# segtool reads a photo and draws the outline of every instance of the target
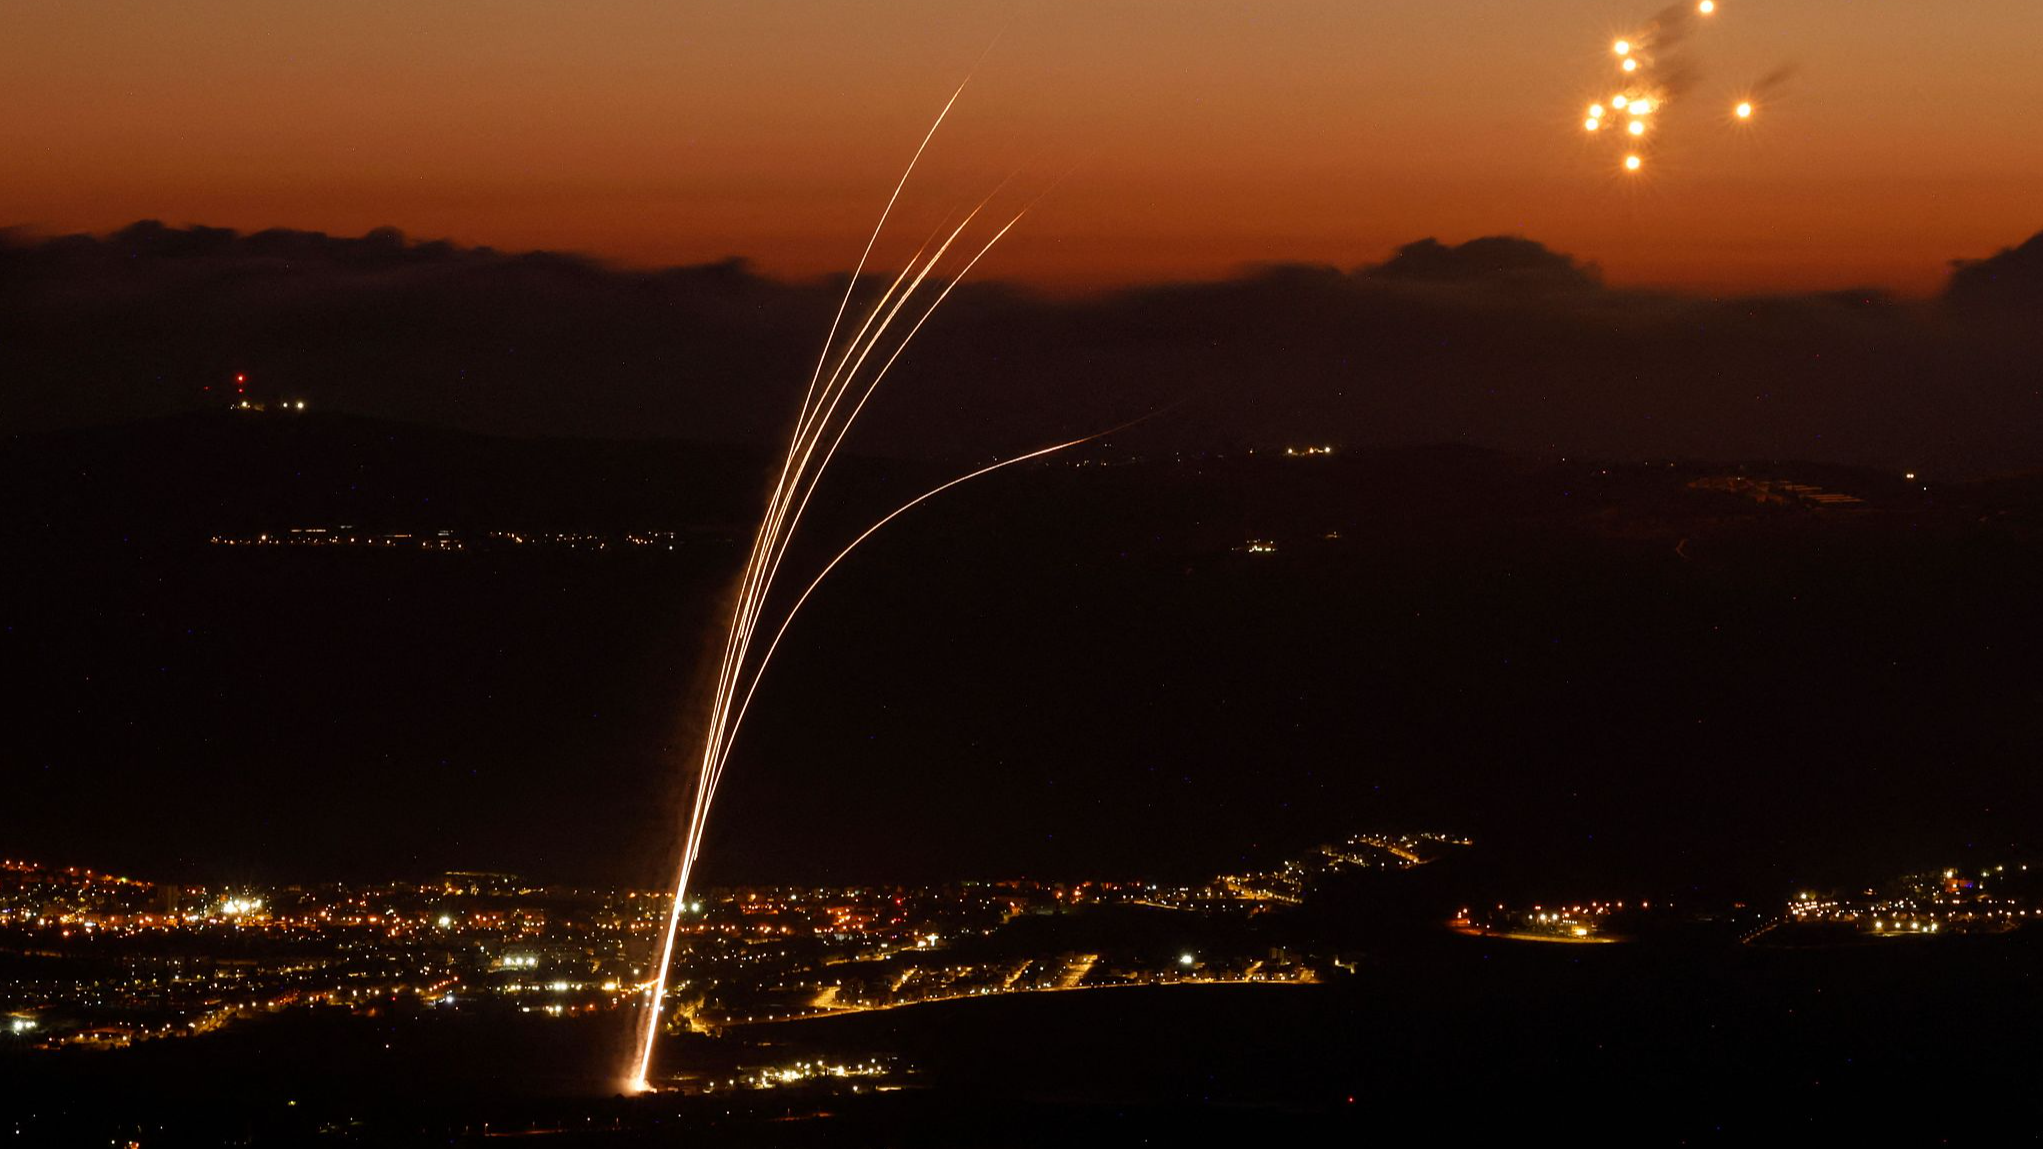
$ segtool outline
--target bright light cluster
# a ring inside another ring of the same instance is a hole
[[[1619,164],[1627,174],[1645,170],[1651,142],[1648,137],[1659,135],[1658,125],[1647,117],[1663,109],[1673,93],[1667,87],[1653,85],[1651,77],[1655,65],[1690,33],[1697,17],[1708,18],[1717,13],[1717,0],[1699,0],[1691,11],[1678,5],[1659,14],[1636,33],[1613,40],[1610,49],[1622,88],[1605,101],[1591,103],[1582,122],[1585,133],[1601,135],[1612,114],[1626,114],[1615,137],[1621,144]],[[1756,113],[1754,99],[1748,96],[1734,103],[1731,117],[1737,122],[1750,122]]]

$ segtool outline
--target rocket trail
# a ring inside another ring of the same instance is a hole
[[[767,516],[769,521],[775,519],[787,494],[791,468],[803,437],[804,429],[812,416],[811,403],[852,294],[891,213],[926,148],[954,106],[970,79],[969,74],[953,93],[931,125],[899,178],[847,283],[801,405],[795,435],[790,439],[789,451],[775,485]],[[760,552],[774,536],[767,523],[763,522],[761,530],[755,537],[752,553],[745,567],[744,585],[740,591],[735,609],[740,617],[734,619],[728,634],[726,649],[712,713],[712,731],[721,713],[727,692],[724,675],[735,670],[733,655],[748,627],[741,619],[746,604],[754,599]],[[904,266],[902,276],[909,268]]]
[[[827,467],[853,424],[880,383],[909,342],[962,278],[1021,218],[1017,215],[990,240],[943,290],[916,321],[885,363],[872,378],[846,418],[839,426],[835,435],[816,468],[818,475]],[[788,540],[799,523],[816,488],[812,482],[804,492],[800,503],[795,507],[792,517],[788,518],[779,551],[773,558],[765,580],[769,585],[777,574],[785,554]],[[898,313],[921,282],[928,269],[942,253],[940,248],[938,256],[933,258],[903,296],[874,337],[876,341]],[[838,389],[836,397],[832,401],[832,411],[849,391],[848,386]],[[871,349],[871,343],[854,366],[853,371],[863,364]],[[811,443],[811,453],[817,444]],[[964,225],[960,224],[958,231],[962,231]],[[948,239],[944,246],[949,247]]]
[[[1113,428],[1048,446],[986,466],[944,482],[895,509],[866,528],[825,565],[793,602],[767,645],[751,683],[739,705],[724,744],[725,759],[747,713],[764,671],[799,611],[830,573],[864,542],[892,521],[923,503],[953,488],[1009,467],[1034,460],[1117,433],[1153,416],[1145,416]],[[712,791],[722,776],[723,763],[719,762],[710,782]]]
[[[808,390],[812,395],[858,280],[893,209],[922,155],[970,80],[969,74],[953,93],[930,127],[901,175],[851,276],[825,341]],[[807,411],[809,399],[805,394],[802,410]]]
[[[665,994],[692,871],[699,854],[710,809],[737,730],[749,708],[764,670],[797,612],[824,579],[857,546],[901,514],[947,490],[993,472],[1101,437],[1094,435],[1046,447],[970,472],[918,496],[868,527],[823,568],[784,611],[758,659],[751,657],[790,543],[823,475],[869,400],[914,338],[959,283],[1023,217],[1017,212],[951,274],[932,279],[956,243],[984,211],[991,196],[946,232],[941,226],[910,258],[840,346],[853,293],[919,160],[965,88],[960,83],[925,134],[892,191],[844,292],[797,412],[793,430],[736,587],[690,803],[674,892],[625,1084],[633,1091],[648,1090],[647,1076],[663,1018]],[[934,298],[902,318],[926,286],[934,290]],[[892,336],[898,321],[908,327],[904,335]]]

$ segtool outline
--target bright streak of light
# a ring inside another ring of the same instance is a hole
[[[847,287],[805,395],[785,459],[743,572],[719,672],[695,794],[661,951],[627,1083],[634,1092],[649,1089],[647,1075],[662,1016],[667,979],[693,864],[698,855],[716,768],[722,759],[729,721],[757,621],[794,524],[787,515],[799,490],[812,490],[829,458],[811,472],[810,464],[847,387],[894,318],[965,227],[962,223],[926,262],[905,291],[899,287],[909,268],[905,268],[875,308],[874,317],[893,303],[876,328],[870,315],[827,382],[822,377],[851,295],[890,214],[923,152],[962,92],[962,83],[936,118],[899,179]]]
[[[928,144],[969,82],[969,76],[957,88],[928,130],[897,183],[855,268],[823,345],[824,348],[812,377],[809,392],[813,392],[832,343],[859,277],[900,195]],[[808,407],[808,397],[805,395],[803,406]]]
[[[948,278],[897,339],[890,336],[896,322],[986,204],[974,209],[928,254],[934,235],[910,259],[841,348],[837,344],[855,286],[917,161],[964,88],[960,85],[923,139],[889,199],[837,311],[790,436],[787,452],[740,577],[712,702],[671,905],[654,978],[642,987],[649,992],[633,1060],[624,1080],[630,1092],[647,1092],[651,1056],[659,1035],[668,976],[694,864],[699,857],[707,817],[736,736],[766,668],[793,619],[818,586],[851,551],[892,520],[948,489],[1002,469],[1101,437],[1097,434],[1043,448],[962,475],[911,500],[869,527],[834,557],[787,608],[756,661],[752,658],[763,615],[791,541],[821,477],[878,386],[935,311],[982,258],[1022,219],[1018,212]],[[875,371],[865,371],[876,351],[883,355]]]
[[[1049,455],[1091,441],[1111,432],[1097,434],[1056,444],[992,464],[948,481],[904,504],[874,523],[836,555],[807,586],[784,617],[760,661],[762,671],[774,653],[797,613],[827,576],[858,546],[893,520],[924,502],[952,488],[1002,469]],[[733,735],[747,712],[759,682],[756,674],[731,726]],[[729,742],[727,738],[724,752],[728,756]],[[721,762],[717,770],[720,779]]]
[[[962,278],[986,253],[1018,223],[1021,217],[1017,215],[990,240],[943,290],[914,324],[891,355],[867,385],[863,394],[854,406],[851,413],[840,427],[835,438],[817,468],[818,473],[828,465],[849,429],[870,398],[909,342]],[[752,684],[745,697],[745,702],[740,705],[736,718],[730,721],[727,726],[721,729],[722,747],[721,754],[708,774],[709,798],[704,801],[705,809],[709,799],[713,799],[715,789],[721,777],[724,764],[728,757],[732,741],[735,736],[738,726],[742,721],[745,707],[749,702],[752,691],[756,691],[758,681],[767,660],[771,657],[772,645],[768,645],[767,652],[753,671]],[[815,488],[812,484],[804,496],[802,506],[797,508],[795,521],[799,520],[801,511],[805,509],[809,498],[813,493]],[[779,562],[777,557],[774,562],[773,573],[777,573]],[[745,649],[749,650],[750,636],[748,636]],[[782,621],[782,632],[786,626],[786,621]],[[770,585],[772,575],[769,575],[768,581]],[[889,520],[883,518],[882,523]],[[847,376],[846,383],[850,382]],[[792,525],[787,529],[792,530]],[[792,611],[789,616],[791,620]]]

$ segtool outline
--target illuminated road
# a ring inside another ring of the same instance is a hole
[[[1077,957],[1066,968],[1056,988],[1061,989],[1076,989],[1100,958],[1096,953]]]
[[[1455,920],[1448,925],[1454,932],[1473,937],[1556,944],[1614,944],[1630,940],[1622,936],[1609,935],[1567,936],[1535,931],[1501,930],[1488,929],[1463,920]]]
[[[980,989],[973,991],[931,996],[893,1003],[867,1006],[835,1004],[826,1008],[821,1005],[826,997],[835,1003],[835,986],[818,995],[808,1013],[720,1021],[713,1028],[719,1030],[750,1026],[759,1026],[908,1008],[915,1006],[996,997],[1008,997],[1038,994],[1086,992],[1122,989],[1204,986],[1308,986],[1321,984],[1315,975],[1295,979],[1251,980],[1245,977],[1227,978],[1186,977],[1171,981],[1151,982],[1119,982],[1096,985],[1057,985],[1005,991]]]

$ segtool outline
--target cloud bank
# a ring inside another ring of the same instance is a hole
[[[1366,446],[1453,441],[1534,453],[1612,457],[1803,458],[1974,474],[2042,466],[2043,235],[1987,259],[1958,263],[1940,299],[1906,302],[1872,291],[1717,299],[1606,287],[1594,267],[1519,236],[1408,243],[1383,263],[1351,269],[1293,265],[1258,268],[1220,282],[1161,284],[1085,299],[1046,298],[994,283],[963,286],[906,357],[859,434],[858,450],[932,456],[986,456],[1170,406],[1172,410],[1125,437],[1132,446],[1214,450],[1303,440]],[[408,239],[390,228],[351,238],[284,229],[252,233],[142,222],[106,236],[0,237],[0,429],[17,432],[153,415],[221,402],[236,371],[270,393],[305,397],[319,407],[503,434],[762,441],[780,436],[842,284],[777,282],[737,261],[643,272],[545,251],[519,254]]]

